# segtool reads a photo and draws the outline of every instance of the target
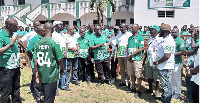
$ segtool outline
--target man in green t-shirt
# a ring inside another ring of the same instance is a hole
[[[176,46],[175,53],[175,62],[174,69],[172,73],[172,96],[173,94],[172,98],[176,99],[180,98],[181,92],[181,85],[182,87],[181,81],[182,83],[181,78],[181,71],[183,67],[182,56],[183,55],[185,54],[185,41],[181,38],[179,36],[179,30],[178,28],[174,28],[171,30],[171,34],[175,41]]]
[[[7,18],[5,22],[5,27],[1,30],[0,35],[0,92],[1,94],[0,103],[11,103],[10,96],[12,97],[12,102],[15,103],[20,103],[22,102],[20,96],[20,67],[23,68],[23,64],[20,63],[20,53],[18,47],[17,38],[18,34],[14,34],[12,33],[17,31],[18,23],[16,19],[12,18]]]
[[[131,30],[133,35],[129,37],[128,41],[127,54],[127,72],[128,76],[131,76],[132,87],[131,92],[134,92],[135,93],[134,97],[136,97],[136,98],[141,96],[141,91],[140,93],[141,87],[142,78],[141,80],[142,74],[142,52],[144,45],[144,39],[139,33],[138,35],[139,26],[138,24],[134,24],[131,26]],[[135,78],[137,78],[138,82],[138,89],[136,92],[135,83]]]
[[[89,63],[90,61],[88,60],[89,54],[89,48],[91,45],[90,37],[89,39],[86,35],[85,37],[85,29],[84,27],[80,27],[80,32],[81,38],[80,36],[77,40],[79,47],[79,65],[81,76],[81,80],[83,83],[86,79],[87,84],[90,84],[91,80],[91,76]],[[86,70],[86,78],[85,75],[85,68]]]
[[[56,92],[57,86],[57,82],[59,78],[59,74],[58,65],[59,64],[61,68],[63,73],[65,73],[63,62],[63,55],[60,49],[60,45],[57,43],[52,39],[53,25],[50,23],[46,23],[44,26],[45,32],[45,36],[44,36],[39,40],[36,43],[34,49],[33,57],[34,59],[34,65],[36,73],[36,80],[39,84],[40,81],[42,84],[44,95],[44,102],[47,103],[54,103]]]
[[[31,66],[33,75],[32,73],[32,77],[31,83],[32,87],[32,91],[37,103],[43,102],[41,100],[41,96],[40,96],[42,91],[41,90],[40,83],[39,85],[36,81],[36,73],[34,67],[34,63],[32,58],[33,54],[32,55],[34,48],[34,47],[37,41],[41,39],[42,36],[45,36],[42,34],[46,34],[44,33],[45,29],[41,26],[36,27],[37,29],[36,33],[37,32],[38,34],[31,39],[26,49],[27,53],[28,56],[31,61]]]
[[[91,42],[90,52],[91,52],[92,50],[94,54],[95,66],[98,73],[98,77],[99,81],[96,85],[96,86],[100,86],[101,85],[105,82],[108,82],[106,83],[111,84],[110,79],[110,54],[108,53],[107,46],[110,45],[109,39],[108,39],[106,35],[100,33],[103,31],[101,31],[101,27],[99,26],[95,26],[94,32],[95,30],[95,35]],[[90,53],[90,57],[89,60],[91,57],[91,53]]]

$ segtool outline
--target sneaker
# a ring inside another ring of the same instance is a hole
[[[76,85],[76,86],[80,86],[80,83],[77,81],[72,83]]]
[[[127,93],[136,93],[136,89],[131,89],[127,91],[125,92]]]
[[[69,85],[66,85],[66,91],[71,91],[71,88],[70,90]]]
[[[126,87],[126,84],[124,83],[120,83],[119,87],[118,85],[119,88]]]
[[[116,79],[117,78],[113,78],[112,77],[111,82],[113,85],[114,83]]]
[[[153,90],[148,89],[144,92],[147,93],[153,93]]]
[[[60,96],[61,95],[57,92],[59,91],[56,91],[56,96]]]
[[[141,92],[139,91],[137,91],[134,96],[135,98],[139,98],[141,96]]]
[[[153,94],[154,97],[158,97],[159,95],[159,93],[157,91],[154,93]]]
[[[102,82],[100,82],[96,84],[97,87],[105,83]]]
[[[128,90],[131,90],[132,86],[130,82],[128,84]]]
[[[91,81],[87,80],[89,81],[86,81],[87,84],[90,85]]]

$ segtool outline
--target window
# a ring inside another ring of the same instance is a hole
[[[95,25],[99,24],[99,21],[97,20],[93,20],[93,24]]]
[[[134,1],[136,0],[126,0],[126,5],[134,5]]]
[[[126,19],[116,19],[116,24],[114,25],[119,26],[120,26],[121,23],[126,23]]]
[[[5,5],[4,0],[0,0],[0,6],[4,6]]]
[[[158,11],[158,18],[174,18],[174,11]]]
[[[25,0],[18,0],[18,4],[21,5],[25,4]]]
[[[67,0],[70,2],[75,2],[75,0]]]
[[[130,24],[134,24],[134,19],[132,17],[130,20]]]
[[[41,0],[41,4],[45,3],[49,3],[49,0]]]
[[[69,25],[69,21],[63,21],[63,25]]]

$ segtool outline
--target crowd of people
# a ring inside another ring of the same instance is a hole
[[[72,67],[72,83],[79,87],[81,82],[87,81],[85,82],[89,85],[95,81],[95,75],[94,66],[98,76],[98,82],[95,86],[100,86],[105,83],[112,85],[116,83],[116,71],[118,62],[120,68],[121,82],[118,87],[120,88],[127,87],[128,89],[127,93],[134,93],[134,97],[139,98],[142,94],[149,94],[153,93],[153,96],[158,97],[160,87],[162,90],[162,95],[159,99],[164,103],[170,103],[171,99],[179,99],[181,94],[182,78],[182,74],[181,73],[184,66],[185,68],[186,77],[185,78],[187,91],[187,98],[190,102],[199,103],[199,26],[195,27],[191,24],[189,29],[186,24],[179,30],[177,26],[172,27],[168,24],[163,23],[159,26],[155,25],[151,26],[144,26],[144,31],[142,31],[142,27],[137,24],[127,25],[123,23],[119,26],[104,26],[94,25],[91,23],[86,26],[76,27],[78,26],[63,25],[62,21],[54,21],[53,24],[48,22],[43,25],[38,21],[33,21],[33,27],[29,26],[23,32],[23,27],[19,26],[17,21],[13,18],[7,18],[5,22],[5,27],[0,30],[0,87],[1,103],[11,103],[10,95],[12,98],[12,103],[21,103],[20,92],[20,68],[22,69],[23,65],[20,61],[20,54],[18,44],[27,51],[27,54],[31,63],[32,73],[32,78],[30,87],[30,91],[33,95],[37,102],[53,103],[57,94],[59,96],[58,90],[59,86],[61,90],[71,91],[70,86],[70,71]],[[148,79],[149,89],[145,90],[144,93],[141,92],[141,85],[143,76]],[[156,84],[155,92],[153,92],[153,80]],[[181,38],[181,35],[191,35],[191,37]],[[144,50],[145,43],[147,43],[148,48]],[[187,59],[183,61],[183,57],[187,57]],[[17,39],[18,36],[22,36],[22,38]],[[25,41],[28,46],[24,46]],[[148,38],[148,42],[144,41]],[[44,95],[44,99],[40,98]]]

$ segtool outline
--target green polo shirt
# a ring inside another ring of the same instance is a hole
[[[17,41],[18,43],[17,39],[16,41],[13,46],[14,47],[10,47],[6,52],[1,55],[0,56],[0,67],[4,67],[8,69],[14,69],[19,67],[20,56],[19,47],[18,49],[18,45]],[[0,32],[0,48],[4,47],[9,44],[10,44],[10,40],[11,36],[10,37],[4,29],[3,28]]]
[[[39,72],[40,79],[42,83],[51,83],[56,82],[59,78],[59,71],[58,67],[57,60],[64,58],[62,53],[60,49],[60,45],[54,41],[51,37],[42,37],[41,39],[36,42],[34,49],[33,58],[37,58],[38,70],[38,74]]]
[[[40,38],[41,40],[41,38],[38,34],[32,38],[29,43],[26,49],[26,51],[31,52],[33,52],[35,44]],[[34,68],[34,63],[32,58],[31,63],[31,67]]]
[[[89,30],[85,33],[85,37],[86,35],[89,39],[90,38],[91,41],[95,35],[95,31],[94,33],[90,33]]]
[[[100,47],[96,49],[93,50],[94,56],[94,60],[103,60],[109,57],[110,56],[107,49],[107,46],[103,46],[105,47]],[[103,43],[108,43],[109,41],[109,40],[106,35],[102,34],[100,35],[102,36],[98,37],[95,35],[91,41],[91,46],[95,46]]]
[[[175,53],[182,51],[180,50],[185,50],[185,41],[181,38],[179,37],[175,39],[176,46]],[[182,55],[180,56],[175,56],[175,64],[183,63],[182,62]]]
[[[179,36],[184,35],[190,35],[192,34],[188,32],[190,31],[181,31],[180,33],[179,31]]]
[[[194,62],[195,56],[197,53],[198,52],[194,53],[193,55],[188,56],[187,63],[187,65],[189,65]],[[192,48],[191,46],[191,42],[188,48],[188,51],[191,51],[196,49],[197,48]],[[198,38],[195,42],[195,44],[199,45],[199,40]]]
[[[132,36],[129,37],[128,42],[128,49],[129,55],[133,54],[135,51],[139,49],[139,47],[144,47],[144,38],[139,34],[134,37]],[[136,55],[132,57],[132,60],[141,61],[142,59],[142,51]]]
[[[89,48],[91,45],[90,37],[89,39],[86,35],[84,38],[80,37],[77,39],[77,41],[79,45],[79,57],[81,58],[85,58],[89,56]]]
[[[18,32],[17,30],[18,36],[22,36],[26,35],[25,31],[20,31],[19,29]]]

